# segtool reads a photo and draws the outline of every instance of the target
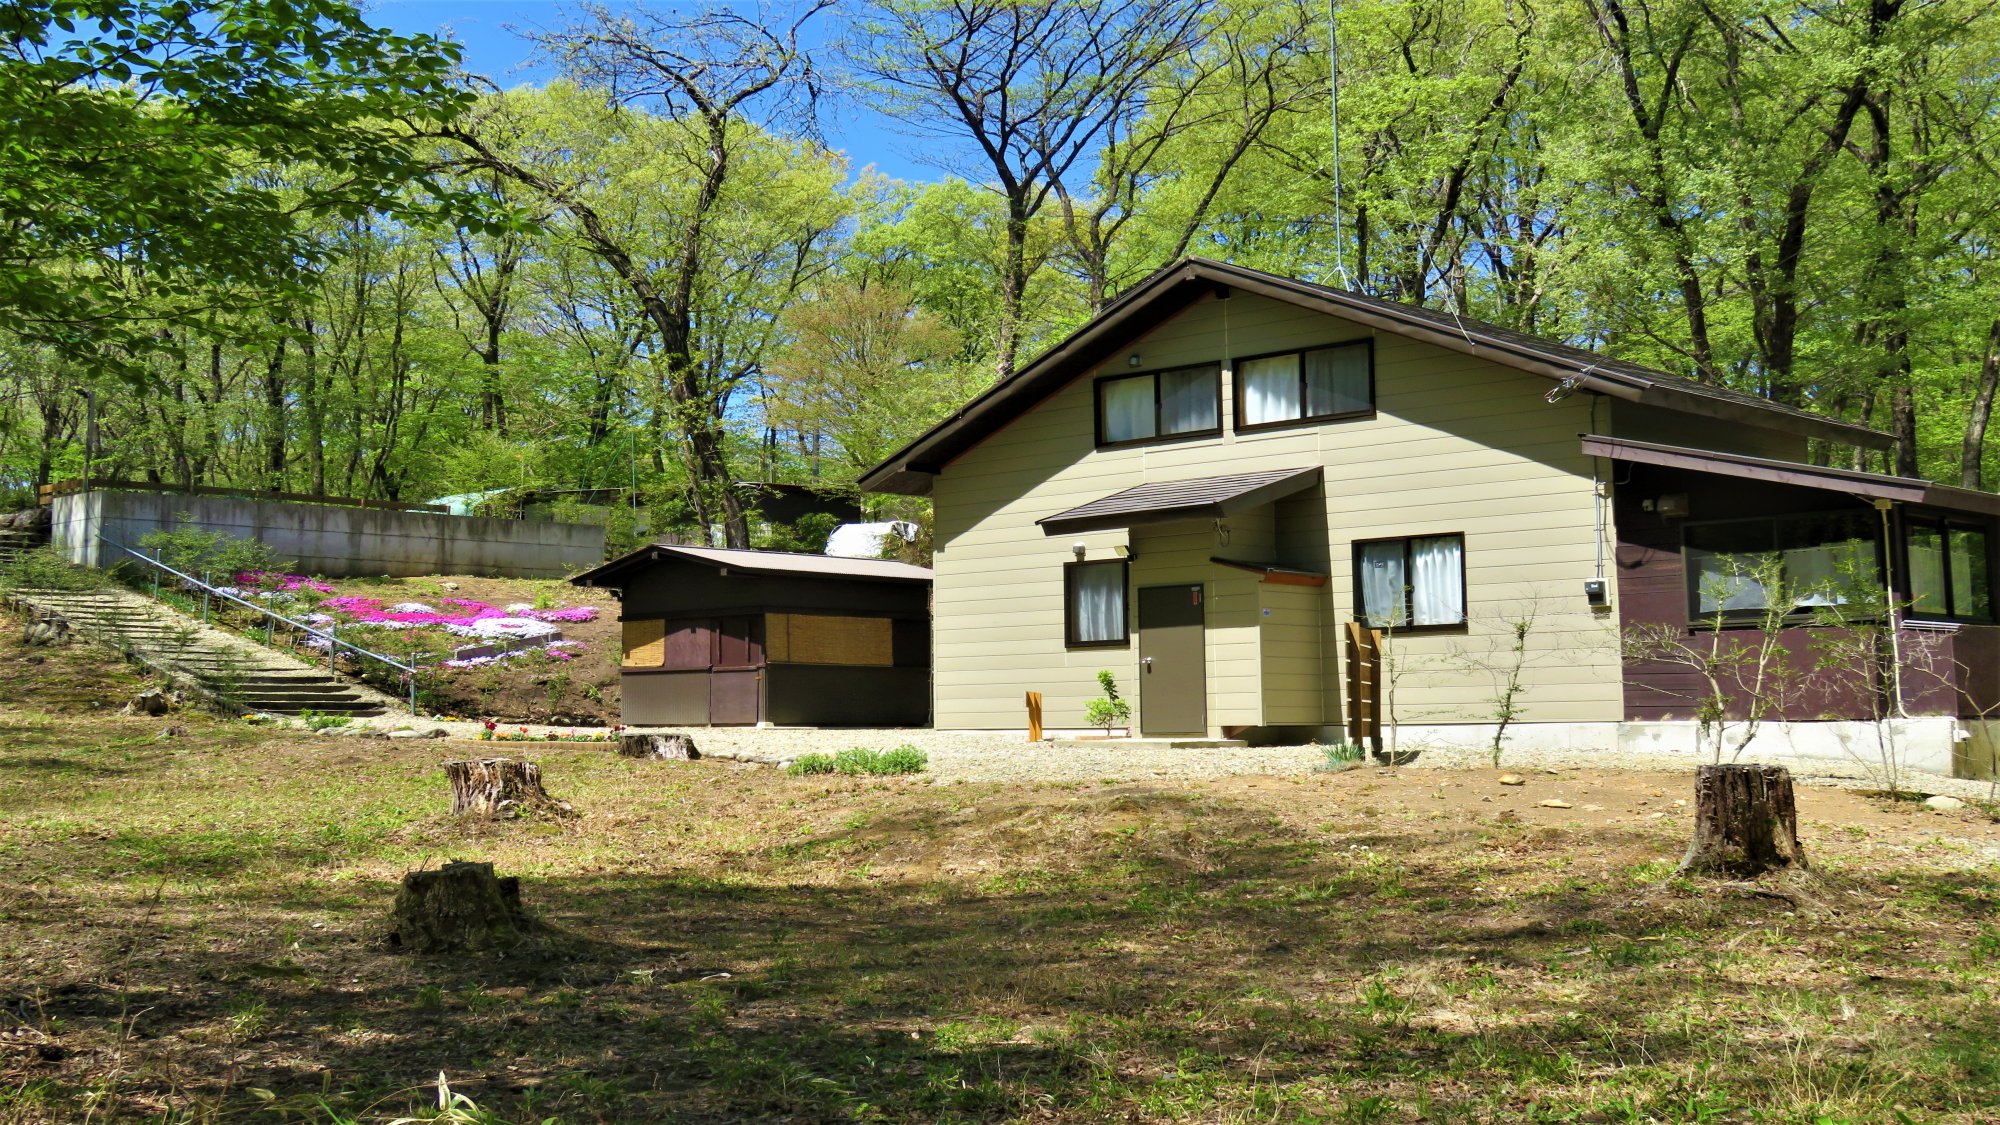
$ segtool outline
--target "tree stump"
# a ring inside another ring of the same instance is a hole
[[[452,787],[453,815],[467,815],[489,819],[515,817],[535,810],[571,811],[567,803],[554,800],[543,788],[539,766],[533,762],[504,758],[445,762],[444,767]]]
[[[387,940],[394,947],[420,953],[461,952],[500,949],[517,944],[531,927],[521,904],[519,878],[496,876],[492,863],[452,861],[440,868],[406,873],[392,910],[392,930]]]
[[[621,736],[619,747],[619,756],[630,758],[672,760],[698,760],[701,756],[691,736],[684,734],[626,734]]]
[[[1778,765],[1700,765],[1696,779],[1696,827],[1690,846],[1676,873],[1722,874],[1746,879],[1777,869],[1805,871],[1809,867],[1797,834],[1793,783],[1787,769]]]

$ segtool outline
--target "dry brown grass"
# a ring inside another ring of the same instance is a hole
[[[2000,1116],[1994,823],[1813,789],[1801,793],[1806,845],[1843,907],[1833,916],[1664,879],[1685,839],[1684,778],[1636,774],[1537,776],[1518,798],[1480,776],[1367,770],[1295,780],[1025,787],[787,776],[723,763],[632,763],[586,747],[539,750],[551,790],[585,814],[573,821],[471,827],[449,820],[439,760],[470,747],[316,739],[181,718],[186,736],[158,740],[159,721],[16,710],[0,714],[0,1120],[388,1120],[433,1101],[436,1074],[447,1073],[465,1121],[1582,1121],[1989,1122]],[[526,878],[526,900],[560,935],[513,957],[466,962],[396,956],[379,939],[400,872],[453,857],[488,859]],[[1538,808],[1553,793],[1576,809]]]

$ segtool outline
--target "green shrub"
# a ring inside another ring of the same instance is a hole
[[[1337,771],[1349,769],[1362,763],[1366,757],[1366,750],[1361,744],[1350,742],[1341,742],[1322,747],[1325,761],[1314,768],[1325,771]]]
[[[289,570],[289,562],[279,559],[268,545],[253,539],[239,539],[191,526],[192,514],[184,512],[178,516],[178,526],[150,532],[140,538],[137,546],[153,553],[165,565],[198,578],[206,573],[214,584],[229,584],[237,574]]]
[[[299,718],[309,730],[318,731],[343,727],[350,723],[350,717],[342,714],[321,713],[308,708],[300,711]]]
[[[1113,673],[1108,670],[1100,670],[1097,674],[1097,679],[1104,696],[1090,701],[1086,704],[1085,718],[1088,725],[1102,728],[1108,736],[1112,727],[1123,725],[1129,727],[1131,715],[1131,704],[1122,698],[1117,688]]]
[[[809,753],[794,760],[786,768],[787,775],[800,776],[830,774],[836,771],[835,759],[831,755],[816,753]]]
[[[928,757],[926,752],[912,745],[905,744],[884,752],[879,757],[880,772],[886,774],[911,774],[923,772],[928,766]]]
[[[81,591],[95,589],[106,584],[102,572],[72,564],[53,547],[45,546],[17,553],[0,567],[0,585],[18,589]]]
[[[881,751],[858,747],[840,751],[832,755],[813,753],[802,755],[787,766],[787,773],[793,776],[805,776],[837,773],[852,776],[879,776],[921,773],[928,767],[927,754],[917,747],[906,744],[887,751]]]

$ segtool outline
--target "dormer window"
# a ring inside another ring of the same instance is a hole
[[[1097,445],[1112,446],[1221,434],[1221,385],[1219,365],[1209,364],[1100,379],[1096,384]]]
[[[1359,342],[1238,359],[1234,367],[1237,390],[1236,428],[1240,431],[1331,420],[1371,417],[1374,411],[1371,341]]]

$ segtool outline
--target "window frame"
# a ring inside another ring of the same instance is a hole
[[[1081,560],[1064,563],[1063,570],[1063,619],[1065,649],[1101,649],[1129,647],[1131,639],[1131,619],[1132,605],[1130,573],[1130,560],[1125,558]],[[1121,592],[1120,633],[1118,639],[1087,641],[1078,639],[1075,595],[1075,574],[1083,568],[1114,566],[1119,567]]]
[[[1253,433],[1329,422],[1370,420],[1378,416],[1374,337],[1360,338],[1234,357],[1229,360],[1234,406],[1234,432]],[[1245,399],[1245,382],[1241,376],[1241,364],[1258,360],[1294,355],[1298,357],[1298,401],[1303,411],[1308,403],[1304,357],[1305,353],[1356,346],[1365,350],[1368,409],[1314,415],[1257,423],[1244,423]]]
[[[1407,624],[1400,627],[1386,627],[1394,635],[1461,633],[1468,631],[1470,614],[1466,536],[1463,531],[1442,531],[1352,540],[1351,545],[1352,569],[1353,619],[1365,628],[1386,628],[1372,624],[1366,608],[1362,561],[1364,547],[1390,543],[1401,543],[1403,547],[1404,572],[1407,577],[1413,570],[1412,544],[1414,540],[1455,538],[1459,541],[1461,618],[1457,623],[1423,625]],[[1403,588],[1405,621],[1414,621],[1414,583]]]
[[[1710,629],[1718,615],[1700,609],[1700,589],[1689,552],[1687,533],[1690,528],[1756,524],[1764,523],[1773,529],[1771,552],[1749,552],[1781,554],[1787,549],[1776,545],[1782,541],[1776,533],[1776,527],[1784,521],[1829,517],[1853,518],[1873,533],[1877,581],[1881,581],[1888,545],[1883,542],[1876,523],[1867,518],[1868,512],[1844,509],[1826,509],[1707,520],[1682,521],[1680,530],[1684,604],[1690,629]],[[1763,609],[1723,611],[1720,616],[1723,628],[1753,627],[1763,620]],[[1787,625],[1802,627],[1811,623],[1817,606],[1795,606],[1782,616]]]
[[[1223,412],[1223,362],[1218,360],[1156,369],[1101,375],[1094,379],[1092,385],[1095,447],[1101,449],[1114,449],[1184,440],[1218,437],[1224,433]],[[1177,432],[1170,434],[1161,434],[1161,375],[1187,371],[1206,371],[1212,374],[1214,382],[1214,414],[1217,423],[1212,428]],[[1156,432],[1151,436],[1114,441],[1107,440],[1105,433],[1104,384],[1142,378],[1150,379],[1153,393],[1153,419]]]
[[[1902,584],[1907,588],[1900,593],[1909,600],[1903,612],[1904,619],[1932,622],[1967,624],[1992,624],[2000,619],[2000,606],[1993,606],[1985,617],[1957,613],[1954,596],[1950,536],[1952,530],[1977,531],[1985,537],[1986,543],[1989,601],[1996,601],[1993,595],[1993,558],[1995,534],[1990,522],[1949,513],[1905,509],[1899,522],[1896,546],[1902,566]],[[1914,524],[1938,530],[1943,547],[1941,554],[1944,599],[1950,612],[1917,610],[1912,568],[1909,561],[1909,536]]]

